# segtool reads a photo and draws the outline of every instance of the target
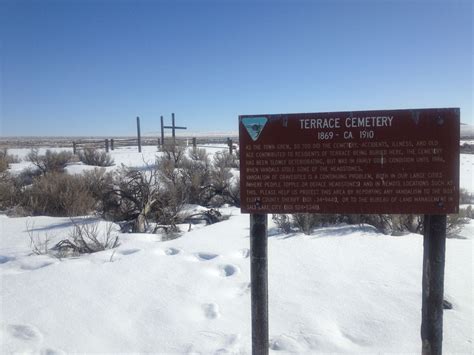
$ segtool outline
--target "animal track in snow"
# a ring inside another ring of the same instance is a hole
[[[182,251],[181,250],[176,248],[171,247],[167,249],[166,248],[165,254],[170,256],[180,254]]]
[[[224,277],[229,277],[233,275],[234,275],[240,271],[238,267],[234,265],[228,264],[226,265],[222,265],[220,266],[221,274]]]
[[[48,348],[44,348],[46,349],[42,349],[40,354],[43,355],[65,355],[66,353],[65,351],[58,349]]]
[[[125,255],[130,255],[138,252],[142,249],[126,249],[128,250],[123,250],[119,252],[120,254]]]
[[[195,254],[195,255],[198,259],[198,260],[202,261],[206,261],[211,260],[219,256],[220,255],[212,253],[204,252],[200,252]]]
[[[7,325],[7,332],[14,337],[22,340],[29,341],[34,341],[36,340],[41,341],[42,339],[42,335],[37,328],[32,326],[26,325],[13,324],[11,325]]]
[[[6,263],[15,259],[14,257],[11,257],[0,255],[0,264],[2,264]]]
[[[26,270],[35,270],[40,269],[47,266],[54,264],[54,262],[53,261],[39,260],[31,260],[27,262],[23,262],[21,266],[21,269]]]
[[[219,317],[220,316],[219,309],[218,305],[214,303],[208,303],[210,304],[205,304],[202,306],[204,313],[205,317],[208,319],[215,319]]]
[[[303,350],[297,340],[297,339],[285,334],[282,334],[270,340],[270,349],[276,351],[293,352],[291,353],[300,352]]]

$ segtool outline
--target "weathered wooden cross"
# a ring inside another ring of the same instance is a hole
[[[163,116],[161,116],[161,143],[163,148],[164,142],[164,129],[171,129],[172,131],[173,144],[174,142],[175,144],[175,130],[178,129],[187,129],[187,127],[183,127],[177,126],[175,124],[175,116],[173,112],[172,115],[172,125],[170,126],[166,126],[164,125]]]

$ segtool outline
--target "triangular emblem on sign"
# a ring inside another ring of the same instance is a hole
[[[256,141],[260,135],[268,120],[266,117],[250,117],[248,118],[244,118],[243,117],[242,122],[253,141]]]

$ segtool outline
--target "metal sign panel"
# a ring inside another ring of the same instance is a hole
[[[385,110],[373,111],[262,115],[245,115],[239,117],[239,130],[241,169],[241,209],[243,213],[335,213],[358,214],[401,213],[438,214],[457,213],[459,205],[459,158],[460,112],[458,108],[437,109]]]

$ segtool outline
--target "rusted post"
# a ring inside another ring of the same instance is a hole
[[[140,124],[140,119],[137,115],[136,121],[137,119],[137,132],[138,148],[138,152],[139,152],[143,151],[141,149],[141,141]]]
[[[422,322],[421,326],[422,352],[423,355],[442,355],[443,322],[443,305],[444,283],[445,253],[447,215],[424,215],[423,258],[422,297]]]
[[[269,352],[269,338],[268,315],[268,271],[267,248],[267,214],[250,214],[250,241],[251,283],[252,343],[252,355],[267,355]]]
[[[109,150],[109,140],[107,139],[105,139],[105,150],[108,154]]]

